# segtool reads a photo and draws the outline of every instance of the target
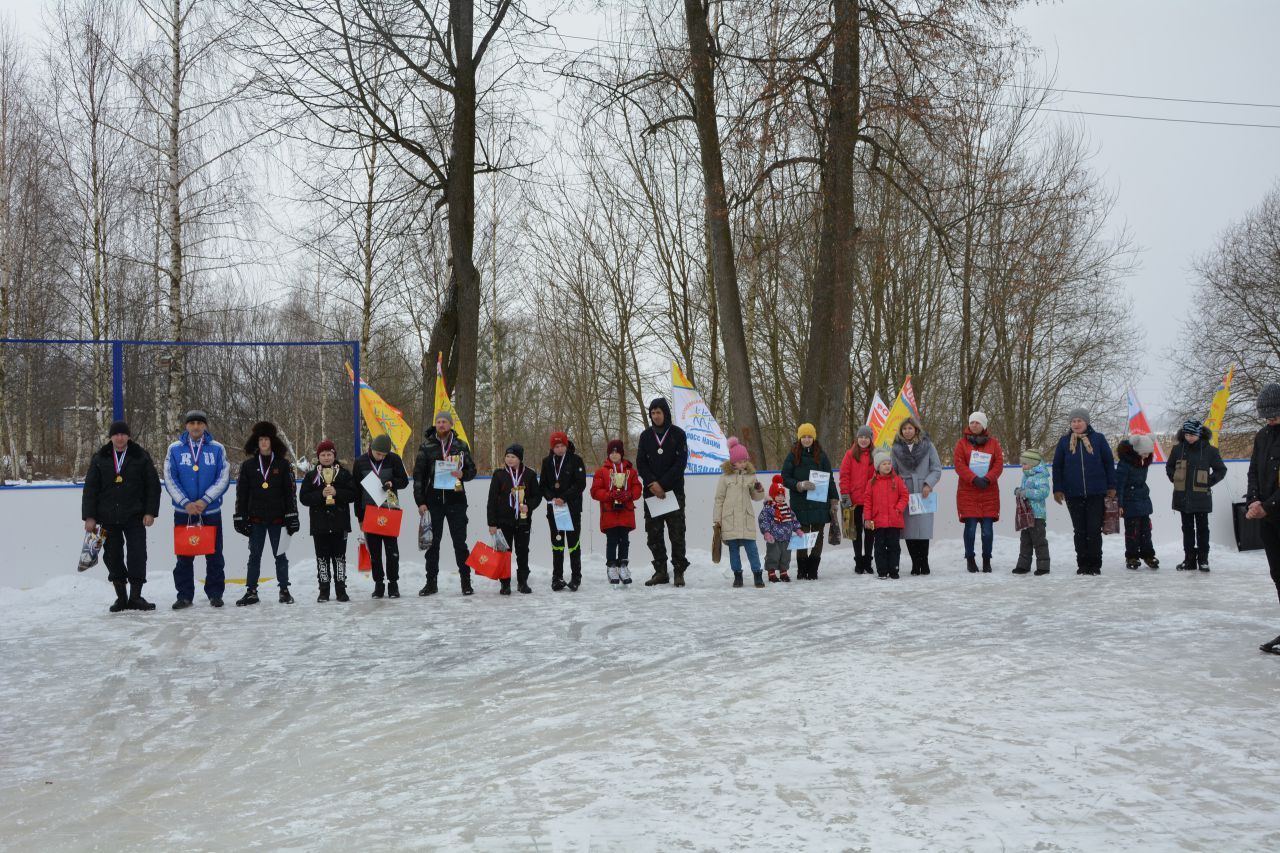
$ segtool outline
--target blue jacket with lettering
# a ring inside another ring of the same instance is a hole
[[[186,504],[199,500],[206,501],[205,515],[220,513],[223,497],[230,483],[230,470],[224,446],[206,430],[203,443],[191,442],[186,430],[169,446],[164,465],[163,477],[164,485],[176,512],[184,512]],[[194,460],[192,454],[193,447],[199,449],[200,459]]]

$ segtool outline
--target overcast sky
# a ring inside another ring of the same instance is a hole
[[[1255,205],[1280,176],[1280,129],[1215,126],[1084,115],[1069,120],[1080,122],[1097,154],[1093,164],[1116,195],[1113,226],[1128,229],[1139,250],[1138,268],[1127,284],[1137,308],[1131,326],[1146,337],[1147,353],[1142,365],[1134,365],[1133,382],[1153,422],[1164,421],[1166,392],[1177,380],[1166,367],[1166,353],[1180,344],[1181,325],[1191,291],[1191,261],[1211,247],[1219,232]],[[1280,3],[1275,0],[1220,0],[1210,3],[1181,0],[1066,0],[1027,6],[1017,16],[1061,88],[1136,95],[1280,105],[1280,64],[1273,41],[1280,30]],[[1280,125],[1280,107],[1250,108],[1064,93],[1054,108],[1104,113],[1242,123]],[[4,0],[5,13],[13,15],[21,33],[37,37],[43,0]],[[595,15],[573,20],[562,16],[553,21],[563,33],[598,36]],[[1115,414],[1123,412],[1123,400],[1115,401]]]

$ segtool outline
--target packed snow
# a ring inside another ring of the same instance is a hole
[[[296,606],[276,604],[274,583],[262,585],[263,603],[252,608],[211,608],[200,594],[195,609],[174,613],[166,558],[153,559],[148,592],[158,611],[112,615],[104,569],[63,573],[30,590],[0,589],[0,735],[0,848],[16,850],[486,850],[633,851],[707,850],[1042,850],[1280,850],[1280,727],[1280,660],[1255,648],[1280,632],[1280,610],[1262,556],[1216,545],[1211,574],[1176,572],[1177,542],[1160,541],[1160,571],[1122,569],[1122,538],[1108,536],[1103,577],[1076,577],[1068,535],[1051,536],[1054,570],[1048,577],[1010,576],[1017,540],[999,536],[994,575],[968,575],[956,540],[935,542],[931,577],[883,581],[854,574],[847,544],[827,555],[818,581],[731,590],[727,567],[696,551],[687,589],[609,589],[602,560],[591,555],[581,591],[551,593],[547,565],[534,565],[534,595],[499,597],[496,582],[478,578],[475,597],[460,597],[455,576],[443,573],[439,597],[418,598],[422,562],[408,552],[402,600],[371,601],[368,575],[353,580],[353,602],[316,604],[313,563],[299,550],[294,562]],[[639,533],[631,545],[638,570],[646,553]]]

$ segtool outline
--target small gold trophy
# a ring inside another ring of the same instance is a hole
[[[336,477],[337,466],[331,467],[322,467],[320,473],[322,480],[326,486],[331,486]],[[335,505],[336,501],[334,496],[331,495],[326,497],[325,504],[329,506]]]
[[[519,509],[519,516],[521,520],[527,519],[528,509],[525,503],[525,486],[517,486],[514,490]]]
[[[461,454],[450,456],[450,461],[454,462],[455,470],[461,470],[463,458]],[[464,487],[461,478],[455,478],[454,489],[456,491],[463,491]]]
[[[628,477],[627,473],[625,472],[612,472],[611,477],[612,485],[615,490],[625,490]],[[612,507],[617,510],[622,508],[623,504],[621,501],[615,500]]]

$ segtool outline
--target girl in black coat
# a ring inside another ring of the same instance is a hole
[[[537,474],[523,464],[524,450],[520,444],[512,444],[506,450],[503,468],[495,469],[491,478],[487,506],[488,527],[491,536],[500,530],[511,548],[517,563],[517,580],[519,592],[526,594],[533,592],[527,583],[530,574],[528,560],[532,512],[542,500]],[[510,595],[510,579],[503,579],[500,591],[501,595]]]
[[[254,425],[245,446],[246,458],[241,465],[237,481],[234,529],[249,538],[249,556],[246,572],[246,592],[236,603],[238,607],[259,604],[257,591],[262,554],[269,539],[274,555],[280,604],[295,603],[289,591],[289,567],[287,555],[280,547],[281,534],[295,535],[300,529],[292,464],[274,423],[262,421]]]
[[[317,446],[318,465],[301,484],[300,502],[309,508],[309,526],[316,553],[319,590],[317,602],[328,602],[330,595],[330,580],[334,583],[337,601],[344,602],[350,600],[346,591],[346,563],[347,535],[350,531],[351,504],[357,499],[357,488],[351,473],[337,463],[335,443],[327,438]]]
[[[1210,443],[1211,431],[1196,420],[1188,420],[1184,424],[1166,463],[1166,474],[1174,486],[1172,508],[1181,513],[1184,548],[1184,562],[1177,566],[1178,570],[1209,572],[1209,540],[1208,521],[1212,508],[1211,488],[1225,478],[1227,471],[1218,449]]]

